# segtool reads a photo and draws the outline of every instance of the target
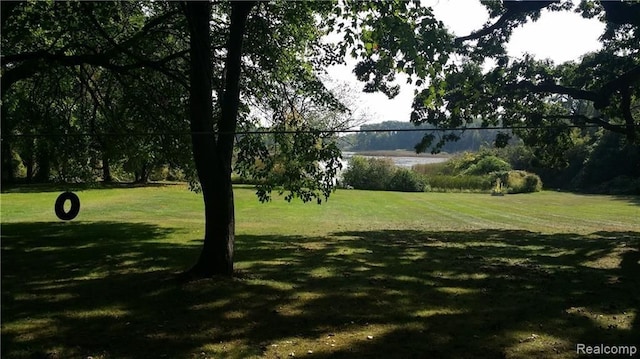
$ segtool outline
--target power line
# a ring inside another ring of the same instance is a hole
[[[388,129],[315,129],[293,130],[252,130],[229,132],[203,131],[193,132],[180,131],[166,132],[157,132],[99,133],[35,133],[11,134],[2,136],[2,138],[29,137],[129,137],[180,136],[203,135],[218,135],[222,134],[245,135],[286,134],[298,134],[302,133],[317,134],[341,134],[364,133],[401,132],[444,132],[467,131],[496,130],[524,130],[547,129],[588,128],[597,128],[601,126],[597,125],[568,125],[542,126],[501,126],[487,127],[447,128],[410,128]]]

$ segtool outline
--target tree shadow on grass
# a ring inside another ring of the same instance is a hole
[[[614,198],[621,201],[626,202],[640,206],[640,195],[614,195]]]
[[[252,239],[263,244],[243,252],[243,259],[258,263],[251,271],[280,282],[290,280],[298,292],[316,292],[314,299],[304,301],[303,309],[294,322],[265,323],[271,327],[296,326],[302,335],[322,341],[318,330],[356,332],[360,335],[344,348],[315,352],[315,357],[435,357],[439,358],[460,357],[551,357],[575,355],[575,344],[583,343],[636,344],[640,335],[638,320],[640,300],[637,257],[640,247],[640,232],[604,232],[591,235],[563,234],[544,235],[525,231],[481,230],[458,232],[387,231],[339,232],[325,242],[292,240],[283,246],[289,251],[280,257],[281,265],[273,266],[261,259],[267,249],[284,245],[276,239]],[[273,351],[273,357],[286,355],[286,351]],[[306,328],[294,323],[315,323]]]
[[[239,235],[236,244],[237,278],[207,280],[181,285],[169,280],[171,274],[188,266],[198,253],[199,245],[174,244],[164,239],[175,231],[145,224],[104,222],[87,224],[57,223],[2,224],[2,357],[15,358],[51,357],[168,358],[223,357],[227,358],[304,356],[319,358],[361,357],[424,358],[572,357],[577,343],[634,344],[640,336],[638,279],[640,247],[640,233],[542,234],[524,231],[489,230],[450,232],[405,231],[368,231],[335,233],[328,237],[272,236]]]
[[[554,357],[559,354],[575,353],[575,343],[636,344],[640,335],[638,321],[640,297],[638,275],[640,271],[636,258],[640,249],[640,232],[602,232],[587,236],[572,234],[543,235],[526,231],[482,230],[462,232],[383,231],[361,232],[345,232],[337,234],[365,243],[372,259],[362,262],[377,263],[378,268],[385,268],[377,274],[386,278],[388,286],[398,291],[408,288],[391,278],[405,278],[425,284],[424,294],[402,308],[404,313],[419,313],[425,301],[448,309],[437,314],[407,316],[399,322],[414,323],[413,328],[405,325],[373,344],[363,343],[355,351],[371,353],[371,357],[384,348],[395,347],[400,357],[422,357],[421,352],[402,346],[407,337],[423,345],[424,351],[432,357]],[[433,347],[434,342],[444,344]]]
[[[166,280],[177,266],[184,265],[184,254],[189,248],[161,241],[175,230],[139,223],[103,222],[86,223],[75,222],[2,223],[2,357],[87,357],[126,342],[129,335],[139,334],[129,329],[144,327],[145,317],[152,315],[144,307],[144,302],[154,299],[154,294],[163,292]],[[141,323],[131,323],[130,317]],[[152,303],[148,308],[156,308]]]

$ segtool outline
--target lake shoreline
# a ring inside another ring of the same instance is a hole
[[[370,158],[386,158],[391,160],[397,167],[411,168],[415,165],[436,163],[447,162],[451,157],[451,155],[445,154],[431,155],[433,154],[416,154],[415,152],[403,150],[398,150],[394,151],[372,151],[354,152],[346,151],[342,153],[343,155],[342,161],[343,161],[344,168],[347,168],[349,160],[355,156]]]
[[[413,151],[403,150],[375,150],[371,151],[347,151],[354,156],[365,156],[388,157],[413,157],[436,158],[449,158],[453,155],[446,153],[435,154],[427,153],[417,153]]]

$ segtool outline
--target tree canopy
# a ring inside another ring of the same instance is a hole
[[[473,33],[455,39],[453,51],[462,56],[460,61],[450,62],[432,76],[429,82],[415,97],[411,119],[415,123],[427,123],[441,127],[466,127],[479,117],[486,126],[503,126],[516,127],[513,132],[527,143],[534,146],[552,142],[562,149],[562,141],[567,139],[571,127],[584,127],[593,125],[625,135],[630,142],[636,141],[640,132],[640,118],[638,109],[640,90],[639,21],[640,3],[636,1],[583,1],[576,6],[569,1],[547,1],[527,2],[521,1],[485,2],[493,21]],[[557,64],[549,60],[538,60],[529,54],[519,59],[506,56],[505,46],[514,28],[528,21],[535,21],[543,11],[576,11],[588,18],[596,17],[606,23],[606,29],[600,39],[603,48],[597,52],[585,54],[580,60]],[[422,151],[432,144],[432,138],[426,136],[417,148]],[[438,142],[436,149],[443,144]]]

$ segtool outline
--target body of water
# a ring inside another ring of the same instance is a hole
[[[407,168],[411,168],[413,165],[420,164],[425,164],[446,162],[448,159],[447,157],[425,156],[383,156],[361,155],[357,153],[353,152],[343,152],[343,170],[347,168],[350,158],[354,156],[368,157],[379,158],[387,158],[392,160],[396,166]]]

